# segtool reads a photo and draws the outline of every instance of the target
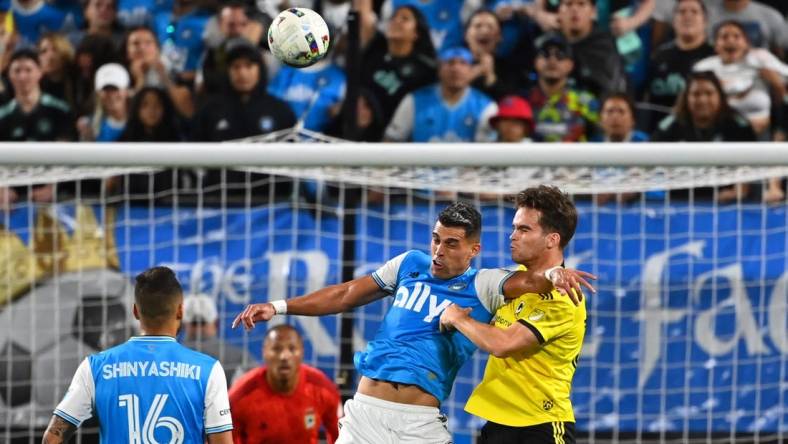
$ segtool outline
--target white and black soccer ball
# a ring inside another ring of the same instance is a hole
[[[313,10],[305,8],[290,8],[279,13],[270,26],[268,32],[268,42],[270,50],[276,58],[285,64],[295,67],[304,67],[312,65],[325,57],[329,49],[330,39],[328,27],[323,18]]]
[[[78,365],[87,355],[124,342],[133,332],[134,323],[131,308],[133,297],[133,287],[127,276],[113,270],[104,269],[62,274],[39,283],[26,293],[3,307],[0,313],[0,413],[0,422],[15,427],[43,427],[48,423],[53,410],[64,394]]]

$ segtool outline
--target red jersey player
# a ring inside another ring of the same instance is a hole
[[[303,345],[301,337],[293,327],[288,325],[279,325],[269,330],[264,341],[263,350],[264,366],[250,371],[239,378],[230,390],[229,395],[234,427],[233,436],[235,444],[318,443],[318,437],[321,426],[325,429],[326,439],[329,444],[336,440],[338,433],[338,413],[340,406],[340,395],[335,385],[319,370],[302,363]]]

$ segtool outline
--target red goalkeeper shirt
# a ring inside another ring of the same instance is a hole
[[[340,395],[335,385],[318,369],[302,364],[299,370],[298,382],[292,394],[281,394],[273,391],[266,380],[266,366],[257,368],[246,373],[233,385],[229,392],[230,403],[233,420],[233,437],[236,444],[259,444],[318,443],[319,429],[324,426],[327,442],[331,444],[336,440],[338,433],[338,413],[340,406]]]

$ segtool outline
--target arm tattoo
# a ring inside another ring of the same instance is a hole
[[[76,431],[77,427],[56,415],[53,415],[42,439],[42,444],[57,444],[66,443]]]

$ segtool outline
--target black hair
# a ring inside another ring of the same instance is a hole
[[[539,223],[543,230],[549,233],[555,232],[559,234],[561,249],[565,248],[575,233],[578,217],[576,208],[569,196],[556,187],[552,186],[540,185],[541,186],[527,188],[516,195],[516,208],[529,208],[541,212]]]
[[[604,107],[605,103],[610,100],[615,99],[625,102],[628,107],[634,120],[636,109],[635,104],[631,96],[624,92],[613,92],[604,96],[600,104],[600,112]]]
[[[685,88],[677,100],[675,113],[677,120],[685,124],[692,125],[692,118],[688,103],[689,90],[692,84],[696,82],[705,81],[710,82],[719,95],[720,107],[717,117],[717,121],[731,116],[737,113],[728,103],[726,94],[719,79],[713,71],[694,71],[687,76]]]
[[[464,229],[466,238],[480,239],[482,224],[482,217],[478,210],[469,204],[464,202],[455,202],[442,210],[438,217],[438,221],[444,226],[449,227],[460,227]]]
[[[29,60],[33,61],[36,65],[40,66],[39,57],[37,51],[31,48],[22,48],[14,51],[9,60],[8,65],[9,67],[14,61],[21,60]]]
[[[119,141],[126,142],[176,142],[181,140],[179,131],[180,127],[174,105],[168,94],[160,88],[151,86],[147,86],[139,90],[134,96],[132,100],[128,116],[128,121]],[[147,132],[139,116],[140,110],[143,100],[149,94],[155,94],[163,105],[163,112],[162,121],[154,128],[152,132]]]
[[[275,333],[291,332],[297,337],[299,342],[303,345],[303,340],[300,334],[296,328],[291,325],[287,324],[280,324],[269,329],[266,333],[264,337],[264,346],[268,341],[270,336],[271,336]]]
[[[392,15],[396,14],[401,9],[407,9],[414,15],[416,22],[417,41],[414,43],[413,52],[415,54],[424,55],[430,58],[434,59],[437,54],[436,50],[432,42],[429,23],[421,11],[414,6],[410,5],[405,5],[396,9]]]
[[[173,271],[169,267],[158,266],[149,269],[136,276],[135,281],[134,296],[139,315],[147,321],[164,322],[174,317],[178,304],[182,301],[183,295],[182,288]]]

